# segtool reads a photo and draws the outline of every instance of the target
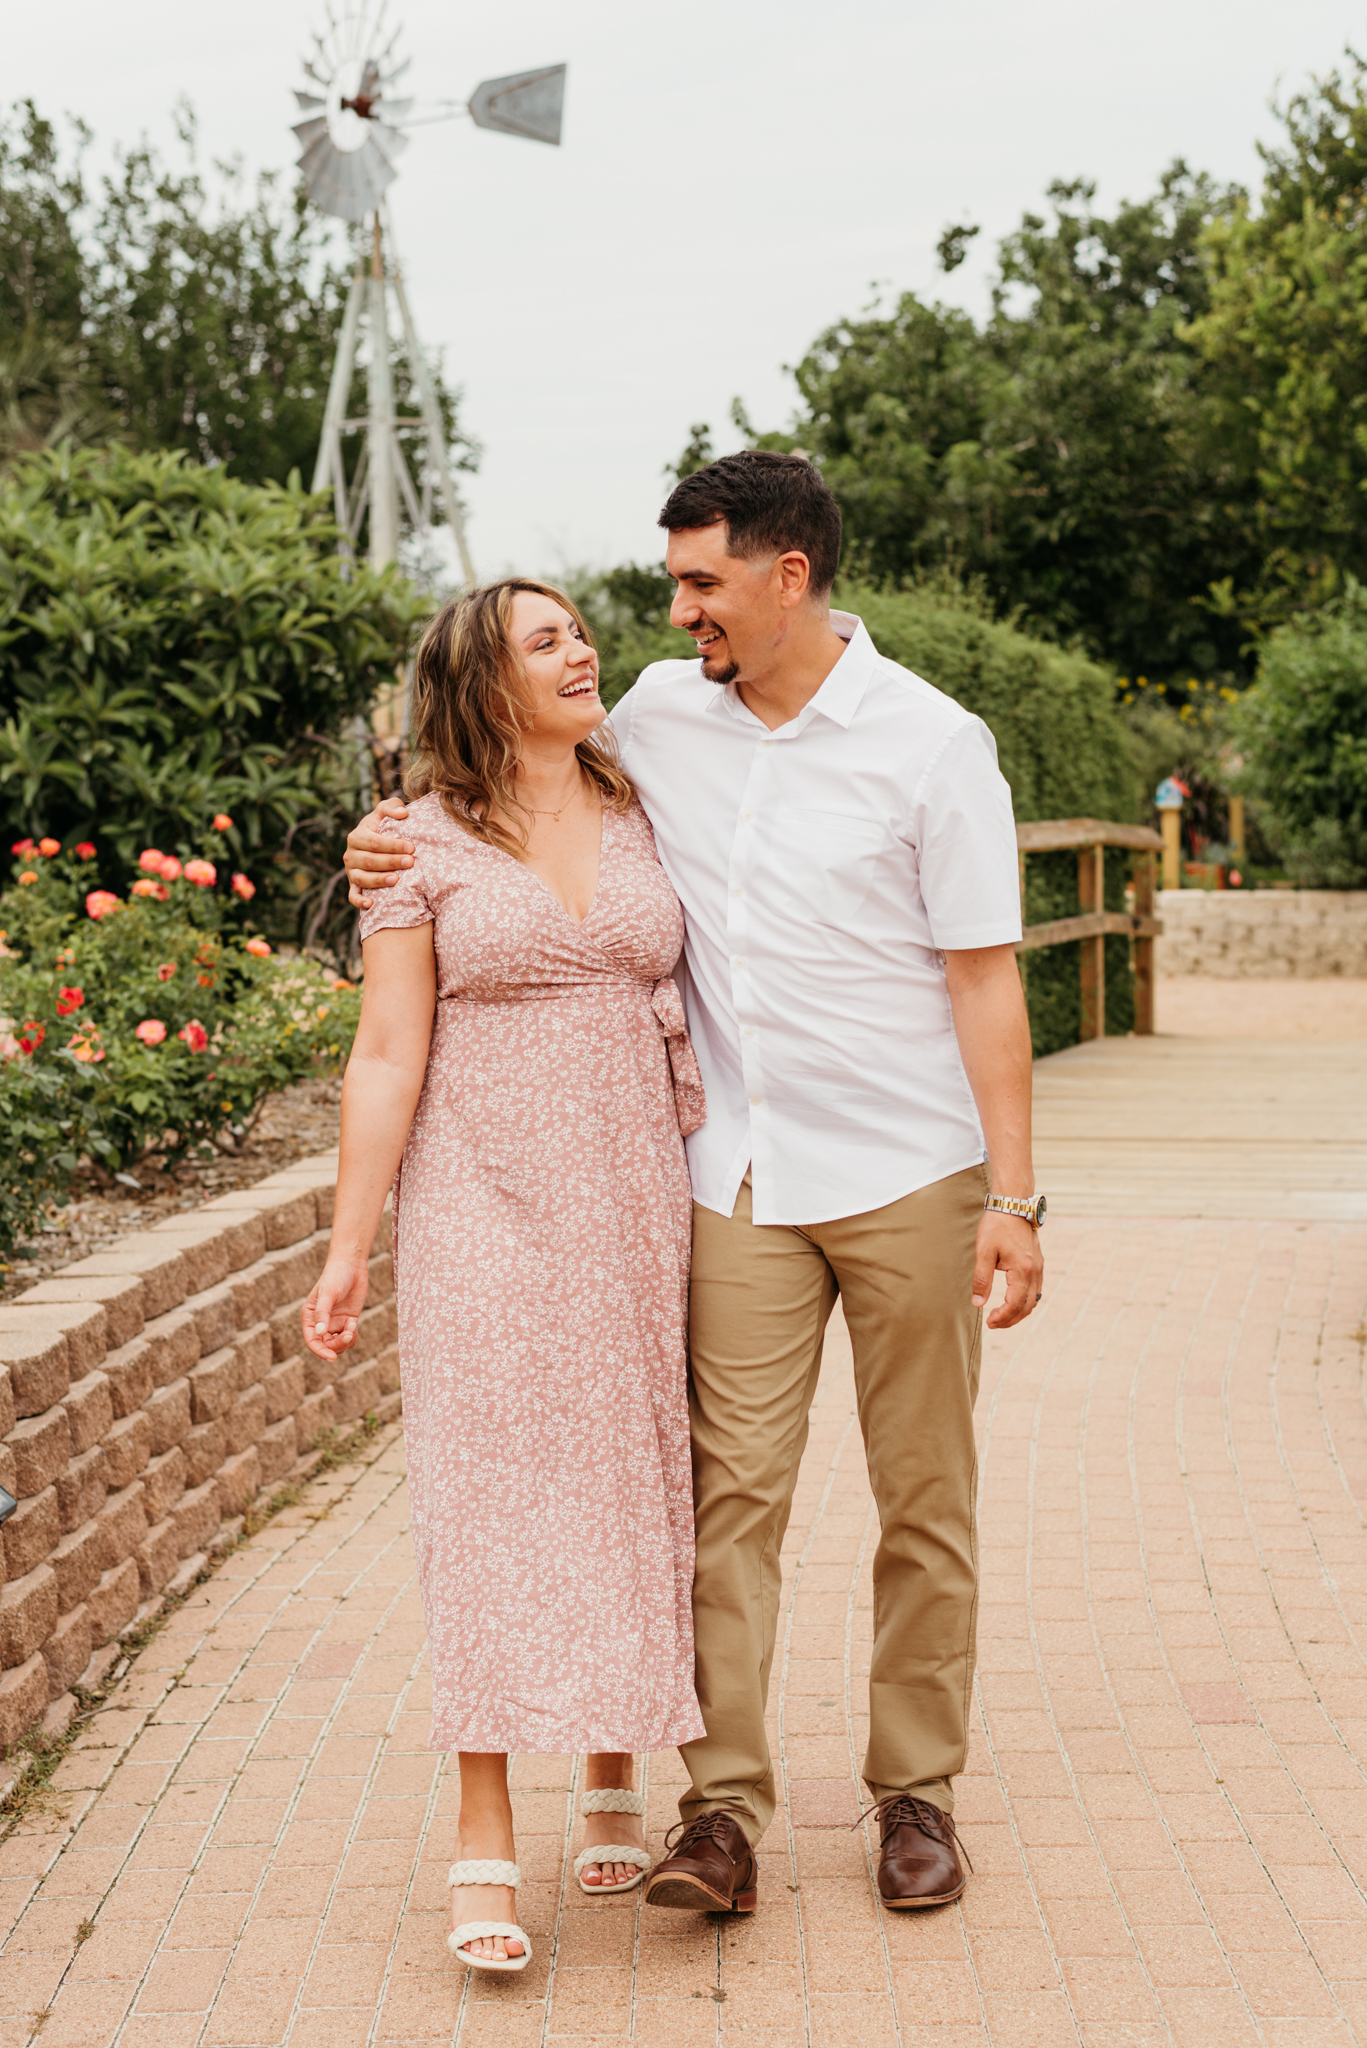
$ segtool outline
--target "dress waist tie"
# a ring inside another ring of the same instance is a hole
[[[686,1138],[706,1121],[706,1099],[699,1065],[688,1034],[686,1018],[680,994],[672,977],[665,976],[654,985],[651,1006],[663,1033],[670,1066],[680,1131]]]

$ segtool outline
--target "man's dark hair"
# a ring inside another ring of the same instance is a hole
[[[681,480],[668,497],[657,522],[669,532],[726,522],[729,554],[748,559],[769,552],[799,551],[808,557],[812,594],[822,597],[831,590],[840,560],[842,516],[835,498],[810,460],[798,455],[748,450],[716,460]]]

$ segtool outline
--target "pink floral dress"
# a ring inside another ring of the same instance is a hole
[[[684,1357],[691,1207],[682,1135],[704,1116],[701,1083],[671,973],[682,951],[682,915],[642,811],[604,811],[600,889],[585,922],[577,926],[527,865],[467,834],[431,795],[414,803],[400,831],[416,843],[415,865],[362,913],[362,934],[433,922],[438,996],[426,1078],[401,1164],[396,1205],[397,1301],[411,1515],[433,1671],[432,1748],[481,1752],[650,1751],[700,1738],[691,1617],[693,1525]]]

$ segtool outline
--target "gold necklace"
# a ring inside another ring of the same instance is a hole
[[[568,809],[580,792],[580,787],[577,787],[566,800],[558,810],[542,810],[526,805],[520,806],[530,814],[536,816],[551,816],[554,822],[558,823],[563,812]]]

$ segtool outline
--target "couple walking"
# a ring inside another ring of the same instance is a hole
[[[1029,1139],[1030,1042],[1012,944],[1021,934],[1012,807],[988,731],[956,703],[878,654],[858,620],[828,607],[841,544],[839,508],[804,459],[751,451],[683,479],[663,508],[676,623],[693,634],[701,660],[654,664],[604,719],[594,649],[571,600],[539,583],[509,578],[446,606],[417,657],[411,807],[388,806],[353,832],[346,862],[362,916],[365,1006],[344,1086],[339,1184],[329,1261],[304,1311],[306,1341],[325,1358],[348,1348],[365,1298],[367,1249],[393,1183],[403,1397],[414,1537],[431,1652],[434,1747],[460,1752],[461,1803],[450,1947],[476,1968],[522,1969],[532,1948],[516,1920],[509,1752],[588,1753],[580,1885],[602,1897],[641,1883],[656,1906],[749,1911],[757,1900],[756,1848],[776,1809],[764,1714],[780,1597],[780,1556],[828,1319],[839,1295],[852,1341],[860,1419],[880,1518],[866,1778],[881,1824],[880,1894],[890,1908],[954,1899],[967,1881],[950,1811],[967,1744],[976,1601],[974,1402],[983,1308],[998,1270],[1007,1280],[995,1326],[1029,1315],[1042,1285]],[[634,1754],[675,1744],[692,1780],[662,1861],[651,1864],[633,1783]]]

